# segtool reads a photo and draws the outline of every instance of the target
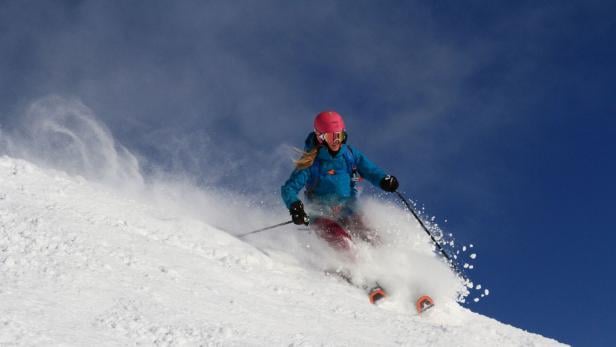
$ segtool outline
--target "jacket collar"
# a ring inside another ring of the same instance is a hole
[[[344,151],[346,151],[346,144],[342,144],[340,150],[336,153],[335,157],[331,155],[327,145],[323,145],[319,150],[319,152],[317,158],[321,160],[332,160],[341,156]]]

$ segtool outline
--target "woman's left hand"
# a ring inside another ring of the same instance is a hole
[[[397,180],[395,176],[390,175],[386,175],[380,182],[380,186],[384,191],[391,192],[395,192],[399,186],[398,180]]]

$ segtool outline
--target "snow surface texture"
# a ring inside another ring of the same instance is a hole
[[[414,266],[388,271],[383,284],[396,288],[390,299],[379,306],[370,305],[364,292],[320,271],[328,257],[319,253],[318,239],[294,227],[260,236],[251,236],[249,244],[207,224],[217,217],[216,224],[236,217],[211,208],[198,219],[194,210],[160,205],[154,196],[147,202],[131,197],[130,193],[114,191],[103,185],[5,156],[0,158],[0,345],[64,345],[87,346],[115,345],[336,346],[559,346],[556,341],[503,324],[460,307],[456,300],[461,284],[418,237],[410,235],[407,241],[421,245],[408,259],[386,245],[397,236],[395,225],[384,227],[392,221],[371,219],[385,230],[383,252],[358,251],[367,258],[378,258],[387,265],[413,260]],[[420,316],[415,315],[408,298],[425,291],[433,295],[438,306]],[[356,278],[368,278],[379,272],[366,262],[353,271]],[[373,203],[372,209],[388,208]]]

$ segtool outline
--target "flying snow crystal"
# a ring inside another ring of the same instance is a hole
[[[475,289],[478,290],[480,290],[482,288],[481,284],[477,284],[479,285],[476,285]]]
[[[469,265],[468,269],[469,268],[470,269],[474,269],[474,265]]]
[[[469,264],[467,263],[466,263],[462,266],[466,269],[467,268],[469,268]]]
[[[481,299],[477,298],[472,299],[475,301],[473,302],[477,302],[476,303],[480,301],[480,300]]]
[[[475,246],[472,244],[470,244],[469,247],[472,248]]]
[[[478,254],[474,253],[470,255],[471,260],[472,259],[476,259],[477,255]]]
[[[21,124],[12,135],[12,144],[8,151],[10,155],[24,158],[36,162],[44,163],[70,173],[113,183],[122,183],[126,182],[143,183],[138,160],[127,148],[115,141],[111,132],[104,124],[99,121],[94,111],[79,101],[56,96],[50,96],[35,101],[29,106]]]
[[[484,292],[484,293],[487,297],[490,293],[489,289],[485,289]]]
[[[462,249],[463,253],[464,252],[467,250],[466,246],[463,246]]]

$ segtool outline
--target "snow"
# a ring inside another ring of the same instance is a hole
[[[558,342],[501,323],[461,307],[454,299],[457,289],[455,278],[429,251],[421,239],[409,239],[428,250],[408,256],[414,266],[389,273],[391,281],[410,271],[415,277],[400,279],[412,284],[425,283],[425,287],[398,293],[378,307],[369,304],[365,293],[332,276],[325,276],[309,255],[318,249],[308,236],[301,238],[293,227],[277,233],[251,237],[253,244],[246,243],[212,226],[237,217],[206,206],[200,219],[188,208],[173,208],[158,203],[156,199],[143,200],[125,190],[119,190],[58,171],[42,168],[22,160],[2,156],[0,160],[0,345],[25,345],[112,346],[119,345],[174,346],[178,345],[273,346],[557,346]],[[423,290],[432,293],[437,305],[420,317],[403,297]],[[403,256],[388,249],[381,254],[364,253],[391,262],[398,261]],[[367,259],[361,268],[364,276],[372,272]]]

